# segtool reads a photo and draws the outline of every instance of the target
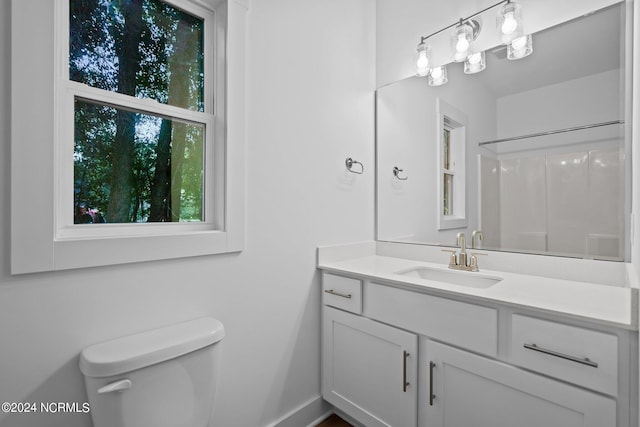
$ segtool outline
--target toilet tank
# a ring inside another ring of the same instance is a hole
[[[79,363],[80,369],[84,375],[94,427],[209,427],[220,364],[220,342],[225,334],[224,327],[217,319],[202,318],[92,345],[81,352]]]

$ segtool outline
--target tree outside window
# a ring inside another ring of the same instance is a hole
[[[69,0],[69,79],[92,88],[74,99],[74,223],[110,223],[204,221],[204,155],[206,126],[202,123],[169,116],[155,106],[164,104],[195,112],[205,112],[204,40],[204,20],[158,0]],[[103,101],[105,91],[145,100],[148,109]]]

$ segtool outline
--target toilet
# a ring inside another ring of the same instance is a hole
[[[215,319],[206,317],[92,345],[81,352],[79,366],[84,375],[94,427],[209,427],[220,363],[220,342],[225,334],[223,324]]]

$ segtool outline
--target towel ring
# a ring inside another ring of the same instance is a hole
[[[345,163],[347,170],[348,170],[353,173],[359,174],[363,174],[364,170],[364,167],[362,163],[355,160],[354,160],[350,157],[346,159]],[[358,170],[353,168],[354,165],[359,165],[360,167],[358,172]]]
[[[408,176],[405,176],[401,177],[400,175],[403,171],[403,169],[401,169],[396,166],[394,166],[393,170],[393,174],[397,179],[402,181],[407,180],[408,180]]]

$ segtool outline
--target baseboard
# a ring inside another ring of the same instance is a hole
[[[311,427],[317,424],[333,413],[333,407],[318,395],[298,407],[274,422],[268,425],[267,427],[297,427],[304,426]]]

